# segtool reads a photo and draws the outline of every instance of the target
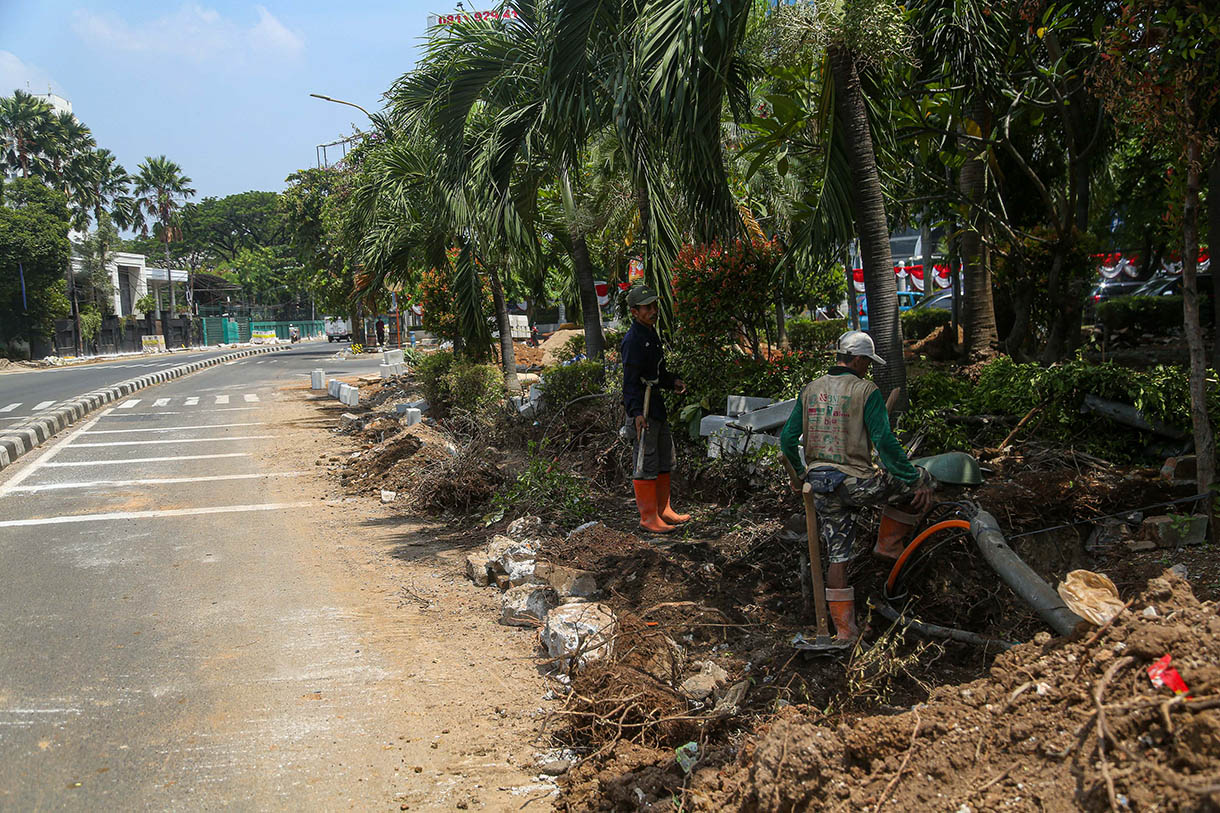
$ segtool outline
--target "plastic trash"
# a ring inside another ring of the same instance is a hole
[[[1117,589],[1112,581],[1105,575],[1082,569],[1070,572],[1057,588],[1057,592],[1069,609],[1081,617],[1098,626],[1106,624],[1125,608]]]

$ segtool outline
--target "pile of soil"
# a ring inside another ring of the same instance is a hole
[[[824,715],[806,706],[783,711],[745,744],[736,763],[722,770],[702,769],[694,778],[689,796],[702,810],[798,809],[857,810],[887,805],[909,811],[1020,809],[1155,810],[1215,809],[1220,803],[1220,622],[1215,604],[1198,602],[1188,583],[1167,570],[1109,628],[1082,632],[1070,640],[1052,640],[1047,633],[996,658],[988,677],[961,686],[943,686],[933,691],[927,703],[903,714],[865,717],[831,727]],[[1150,681],[1148,667],[1168,654],[1195,699],[1182,698]]]
[[[443,434],[428,425],[421,423],[401,430],[395,427],[392,435],[379,442],[366,444],[366,448],[355,453],[345,461],[341,475],[344,485],[353,490],[369,489],[376,492],[382,489],[406,491],[414,487],[423,468],[451,456],[453,446]],[[369,440],[374,440],[375,434],[384,430],[377,420],[367,425],[364,431]]]

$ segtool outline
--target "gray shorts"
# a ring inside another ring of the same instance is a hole
[[[648,480],[656,479],[658,474],[671,472],[676,454],[668,422],[655,419],[649,419],[643,435],[644,450],[642,467],[636,467],[639,456],[639,441],[636,437],[634,418],[628,418],[625,428],[625,436],[632,445],[632,455],[633,479]]]

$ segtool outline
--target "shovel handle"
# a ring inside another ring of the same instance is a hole
[[[781,459],[787,471],[793,491],[801,494],[805,514],[809,562],[814,605],[816,617],[816,634],[820,640],[829,637],[828,609],[826,603],[825,585],[822,571],[820,537],[813,494],[810,484],[802,482],[792,464],[785,456],[781,455]]]
[[[643,474],[644,443],[650,405],[651,390],[656,381],[642,380],[646,385],[643,410],[643,415],[645,422],[643,430],[639,432],[637,437],[638,447],[635,470],[634,474]]]

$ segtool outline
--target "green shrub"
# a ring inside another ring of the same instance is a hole
[[[485,419],[493,408],[504,399],[503,378],[501,370],[495,365],[476,363],[458,359],[449,369],[445,377],[448,398],[445,408],[446,412],[462,411],[480,419]]]
[[[962,426],[949,424],[946,415],[1002,415],[1016,420],[1037,406],[1041,409],[1022,434],[1065,447],[1071,446],[1113,460],[1139,459],[1149,437],[1134,431],[1114,430],[1114,425],[1093,414],[1080,413],[1086,394],[1133,405],[1149,418],[1183,430],[1190,429],[1188,375],[1184,368],[1160,365],[1142,372],[1110,363],[1097,364],[1078,359],[1046,368],[1034,363],[1020,364],[1005,356],[984,365],[973,383],[933,371],[910,381],[912,409],[903,419],[903,426],[910,431],[927,429],[928,439],[921,451],[926,453],[967,446]],[[1013,426],[1001,421],[980,433],[970,430],[975,445],[996,444]],[[1213,418],[1220,417],[1220,386],[1212,384],[1207,391],[1208,409]]]
[[[514,481],[492,499],[493,511],[487,519],[495,521],[509,514],[531,514],[547,518],[554,518],[563,523],[575,525],[588,519],[594,514],[594,505],[587,497],[579,479],[546,455],[546,440],[539,444],[529,441],[527,464]]]
[[[922,339],[944,326],[950,324],[952,316],[949,311],[937,308],[926,307],[905,311],[900,317],[904,338],[916,340]]]
[[[785,323],[790,346],[795,350],[820,351],[832,350],[840,335],[850,329],[848,320],[844,319],[817,321],[805,318],[796,318]]]
[[[797,350],[785,352],[770,360],[758,360],[740,352],[723,349],[710,349],[691,337],[679,334],[667,359],[668,369],[686,382],[688,392],[680,396],[667,392],[666,401],[673,416],[689,405],[697,405],[706,413],[722,413],[728,395],[739,394],[772,398],[779,400],[795,397],[803,385],[825,373],[832,360],[828,353]]]
[[[611,329],[604,332],[606,351],[618,354],[623,340],[626,334],[626,330],[622,329]]]
[[[449,351],[439,351],[423,355],[413,368],[421,384],[424,396],[433,407],[442,408],[448,399],[448,386],[446,382],[446,377],[454,361],[454,354]]]
[[[562,347],[559,348],[555,355],[561,361],[569,361],[577,356],[585,353],[585,337],[583,332],[569,337]]]
[[[1099,302],[1097,306],[1097,320],[1110,331],[1133,329],[1137,332],[1164,335],[1173,329],[1183,327],[1183,301],[1181,296],[1121,296]]]
[[[604,369],[601,362],[594,360],[587,360],[565,365],[551,367],[546,370],[540,386],[548,406],[553,409],[558,409],[577,398],[606,391]]]

